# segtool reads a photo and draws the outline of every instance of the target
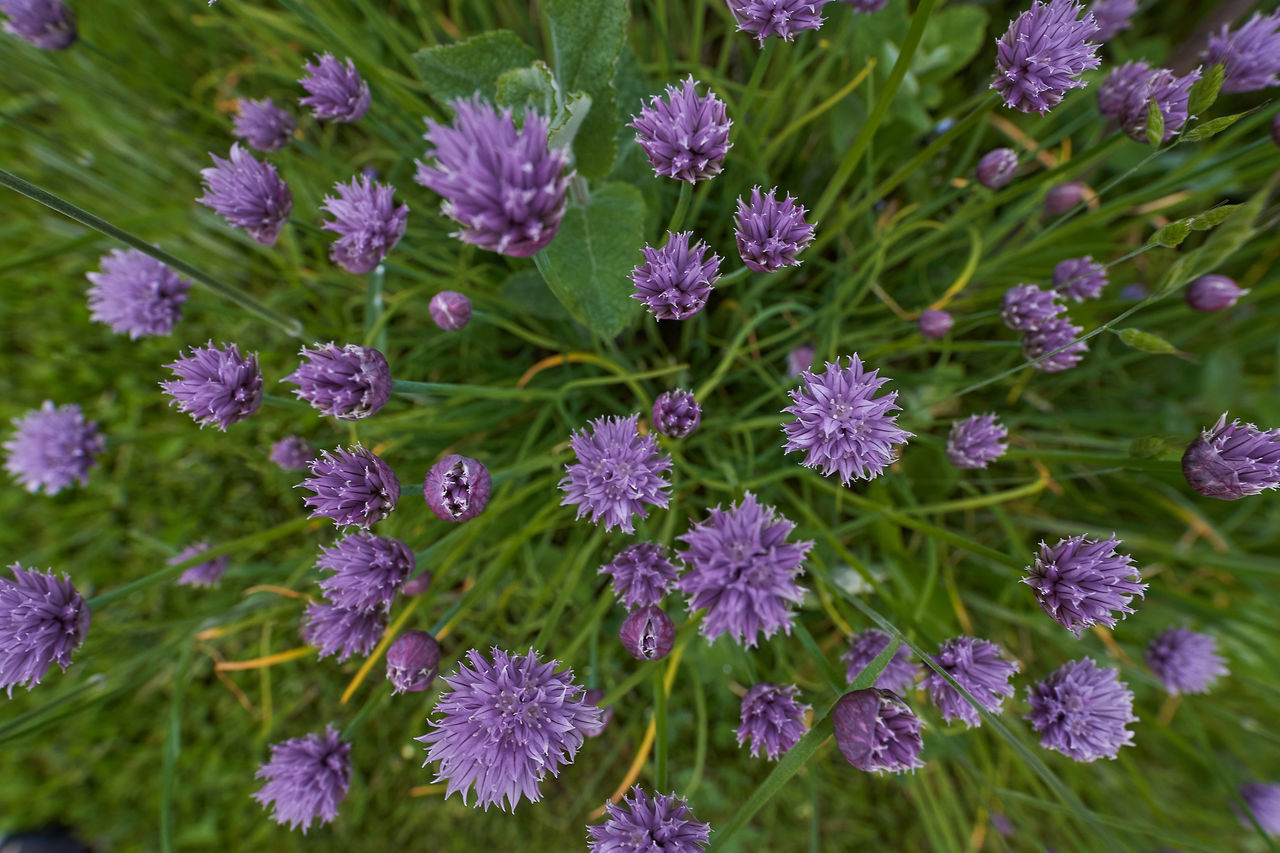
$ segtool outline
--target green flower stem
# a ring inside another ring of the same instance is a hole
[[[419,397],[435,395],[446,396],[463,396],[488,399],[513,399],[523,401],[557,399],[561,395],[556,392],[540,389],[501,388],[486,386],[412,381],[392,379],[392,392],[404,396]]]
[[[692,197],[693,183],[686,181],[680,181],[681,186],[676,207],[665,230],[672,234],[677,233],[687,215]]]
[[[341,738],[344,742],[351,742],[364,722],[377,707],[388,695],[387,688],[388,682],[384,680],[370,695],[362,707],[342,731]]]
[[[387,345],[386,323],[380,322],[384,309],[383,288],[386,272],[385,266],[380,263],[369,276],[367,280],[364,316],[364,344],[384,353]]]
[[[664,685],[664,667],[658,662],[653,667],[655,736],[654,757],[654,791],[663,792],[667,791],[668,765],[668,752],[667,697]]]

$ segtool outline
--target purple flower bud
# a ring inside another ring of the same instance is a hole
[[[297,369],[282,380],[299,386],[294,395],[307,402],[323,414],[343,420],[360,420],[376,414],[390,400],[392,379],[386,359],[378,350],[351,344],[340,347],[331,342],[301,348],[300,354],[305,360]]]
[[[738,197],[735,218],[735,234],[738,250],[744,265],[755,272],[772,273],[789,266],[798,266],[801,262],[796,257],[814,240],[814,226],[805,221],[806,210],[788,193],[781,202],[776,199],[776,186],[763,196],[758,186],[752,189],[749,205],[742,197]]]
[[[201,587],[212,587],[218,584],[229,565],[230,559],[229,555],[222,555],[195,565],[185,570],[175,582],[179,585]],[[189,545],[168,561],[168,565],[176,565],[206,552],[211,547],[207,541],[201,541]]]
[[[693,231],[673,234],[669,232],[667,242],[658,250],[647,245],[641,250],[646,262],[633,268],[630,277],[637,291],[630,296],[644,303],[647,309],[659,320],[667,319],[684,320],[702,311],[719,275],[720,256],[713,254],[707,259],[708,245],[701,240],[690,246]]]
[[[661,393],[655,400],[652,410],[652,422],[655,429],[663,435],[673,438],[684,438],[696,430],[700,423],[702,410],[700,404],[696,401],[692,392],[677,389]]]
[[[313,510],[309,518],[324,517],[332,519],[338,526],[355,525],[365,529],[388,516],[395,506],[400,494],[400,487],[392,468],[373,453],[357,445],[351,448],[338,448],[333,451],[322,451],[309,465],[311,476],[296,487],[311,490],[313,495],[305,498],[304,503]]]
[[[812,344],[806,343],[791,350],[787,355],[788,376],[799,377],[811,368],[816,352]]]
[[[366,610],[344,608],[333,604],[320,602],[310,604],[305,611],[305,623],[302,633],[307,643],[317,648],[321,659],[336,654],[340,663],[353,655],[366,656],[371,653],[383,635],[388,623],[388,614],[385,608]]]
[[[1265,17],[1257,12],[1234,32],[1225,24],[1218,33],[1210,36],[1207,49],[1203,55],[1208,67],[1222,63],[1225,71],[1222,93],[1235,93],[1259,90],[1280,84],[1280,9]]]
[[[358,610],[386,609],[416,566],[414,554],[404,542],[394,538],[377,536],[366,532],[356,532],[345,537],[329,548],[322,547],[316,568],[334,573],[320,580],[319,585],[331,603],[340,607]]]
[[[590,422],[590,431],[585,429],[573,433],[569,443],[578,461],[566,464],[566,474],[557,485],[565,494],[560,504],[577,506],[576,519],[589,515],[593,524],[599,524],[603,518],[606,532],[618,526],[625,533],[634,533],[633,515],[648,518],[648,505],[667,508],[670,484],[664,476],[672,466],[671,457],[661,452],[652,434],[640,435],[638,431],[638,413],[627,417],[602,417]]]
[[[1008,106],[1026,113],[1037,112],[1043,114],[1061,101],[1063,96],[1072,88],[1083,88],[1086,84],[1078,78],[1085,70],[1097,68],[1101,63],[1097,55],[1098,44],[1088,40],[1097,34],[1098,27],[1092,14],[1083,14],[1084,8],[1075,0],[1035,0],[1030,8],[1012,21],[1006,33],[997,42],[996,72],[991,88],[999,92]]]
[[[892,642],[890,635],[878,629],[868,629],[854,636],[848,649],[841,655],[841,659],[846,665],[846,680],[852,684],[861,673]],[[911,652],[905,644],[900,644],[878,677],[874,686],[881,689],[903,694],[911,690],[917,677],[921,674],[921,667],[911,660]]]
[[[55,407],[52,401],[45,401],[39,409],[30,410],[13,420],[16,431],[3,445],[6,455],[5,468],[25,490],[33,494],[43,490],[46,495],[53,495],[75,483],[84,486],[88,480],[88,471],[97,465],[95,457],[105,449],[105,440],[94,421],[86,421],[78,405],[71,404]]]
[[[491,490],[491,477],[486,467],[478,460],[456,454],[450,454],[433,465],[429,470],[424,481],[424,497],[428,507],[441,520],[451,522],[465,522],[481,514],[487,505]]]
[[[1131,61],[1112,70],[1099,85],[1098,94],[1098,103],[1099,111],[1103,116],[1112,117],[1119,116],[1131,91],[1144,87],[1154,71],[1146,61]]]
[[[711,828],[708,824],[697,821],[685,798],[674,795],[655,794],[652,798],[637,786],[633,786],[629,795],[623,797],[620,805],[608,801],[605,805],[606,820],[603,824],[586,827],[590,836],[589,853],[641,853],[698,853],[706,848]]]
[[[1089,10],[1094,16],[1099,29],[1095,36],[1098,41],[1108,41],[1120,32],[1130,27],[1130,18],[1138,9],[1138,0],[1094,0]]]
[[[984,709],[992,714],[1000,714],[1004,698],[1015,695],[1015,688],[1007,682],[1020,670],[1020,662],[1003,659],[1000,648],[990,641],[963,636],[948,640],[941,645],[933,662],[954,679]],[[959,718],[970,729],[981,725],[981,716],[971,703],[938,672],[930,670],[921,685],[929,692],[930,699],[947,723]]]
[[[55,662],[65,671],[71,662],[71,655],[84,641],[90,626],[91,614],[86,602],[65,574],[60,581],[53,573],[26,570],[16,563],[10,566],[15,580],[0,579],[0,688],[5,688],[11,699],[14,686],[23,685],[29,690],[41,681]]]
[[[599,722],[591,721],[579,727],[584,737],[591,738],[598,737],[606,729],[614,714],[614,706],[610,705],[602,709],[603,715]],[[600,702],[606,695],[603,690],[592,689],[585,692],[584,701],[589,704],[598,706]]]
[[[1075,325],[1065,318],[1055,317],[1026,332],[1022,347],[1025,358],[1030,362],[1052,353],[1044,360],[1035,362],[1034,369],[1049,373],[1054,373],[1066,370],[1078,364],[1089,345],[1084,341],[1072,342],[1083,332],[1083,328]]]
[[[888,0],[842,0],[845,4],[851,6],[855,12],[864,13],[872,13],[883,9],[887,4]]]
[[[740,711],[740,725],[736,731],[738,746],[751,741],[750,752],[753,758],[764,752],[769,760],[777,760],[794,746],[805,734],[804,714],[812,708],[796,700],[798,689],[795,685],[784,687],[769,683],[761,683],[753,686],[742,699]]]
[[[9,17],[3,26],[4,31],[20,38],[35,47],[46,50],[62,50],[71,46],[78,39],[73,11],[61,0],[0,0],[0,12]]]
[[[1218,653],[1216,640],[1209,635],[1193,632],[1185,628],[1171,628],[1157,635],[1145,649],[1144,661],[1170,694],[1207,693],[1218,678],[1229,674],[1224,660]]]
[[[921,312],[918,322],[918,330],[922,336],[928,339],[935,340],[942,338],[949,332],[954,322],[953,317],[946,311],[931,309],[926,309]]]
[[[653,605],[647,605],[631,612],[622,622],[619,635],[624,648],[637,660],[648,661],[660,660],[669,654],[674,644],[675,628],[670,618],[660,609]]]
[[[887,690],[869,688],[850,692],[841,697],[832,711],[836,744],[842,754],[851,765],[862,771],[900,773],[924,766],[920,756],[923,747],[921,734],[922,722],[898,696]]]
[[[984,187],[994,190],[1002,188],[1011,182],[1015,175],[1019,165],[1017,155],[1011,148],[997,148],[984,155],[979,161],[975,172],[977,181]]]
[[[1225,412],[1213,427],[1203,430],[1198,438],[1189,445],[1182,459],[1183,473],[1189,484],[1201,495],[1222,500],[1234,500],[1280,487],[1280,429],[1261,430],[1252,424],[1241,424],[1238,419],[1228,424]]]
[[[433,578],[433,573],[429,570],[424,569],[406,582],[401,591],[404,596],[409,597],[414,597],[423,594],[430,588]]]
[[[1131,139],[1148,144],[1147,129],[1150,103],[1155,103],[1164,120],[1163,141],[1168,141],[1184,126],[1189,117],[1188,109],[1190,89],[1193,83],[1201,77],[1201,70],[1197,68],[1181,78],[1168,69],[1159,69],[1153,72],[1143,81],[1128,90],[1118,116],[1122,128]]]
[[[1240,288],[1232,279],[1219,275],[1205,275],[1193,281],[1185,291],[1186,302],[1192,309],[1204,313],[1214,313],[1234,306],[1239,298],[1250,291]]]
[[[311,107],[313,114],[317,119],[341,122],[354,122],[363,117],[370,107],[371,97],[368,85],[357,72],[351,59],[347,58],[341,63],[330,53],[315,55],[316,63],[307,62],[302,66],[306,75],[297,82],[310,94],[298,100],[300,104]]]
[[[798,32],[819,29],[823,22],[821,10],[829,0],[727,0],[729,9],[737,24],[738,30],[754,35],[761,47],[768,36],[776,36],[790,42]]]
[[[1053,186],[1046,194],[1044,202],[1045,213],[1052,216],[1060,215],[1071,210],[1084,199],[1085,191],[1085,186],[1077,182],[1068,182]]]
[[[1127,301],[1141,301],[1147,298],[1150,294],[1145,284],[1138,282],[1134,282],[1124,287],[1120,293],[1120,297]]]
[[[440,329],[448,331],[457,331],[466,326],[471,318],[472,310],[471,300],[463,294],[453,290],[446,290],[438,293],[431,299],[428,307],[433,320]]]
[[[261,100],[243,99],[239,101],[238,113],[234,120],[234,134],[245,141],[252,147],[262,152],[274,152],[283,149],[293,137],[296,127],[294,119],[284,110],[279,107],[269,97]]]
[[[306,440],[298,436],[289,436],[274,443],[270,456],[270,460],[284,470],[299,470],[306,469],[317,455],[315,448]]]
[[[393,686],[393,695],[408,692],[422,692],[429,688],[437,676],[440,656],[440,648],[435,638],[428,632],[416,630],[406,632],[396,639],[386,651],[386,676]]]
[[[91,313],[90,320],[109,325],[114,333],[127,333],[133,340],[146,335],[167,335],[182,316],[182,304],[186,302],[191,282],[181,278],[163,263],[135,249],[120,250],[116,249],[101,257],[99,263],[103,271],[86,273],[91,285],[88,291],[88,302]]]
[[[255,353],[243,357],[234,343],[216,346],[210,340],[205,347],[188,349],[190,354],[166,365],[178,378],[159,383],[179,411],[188,413],[200,426],[215,425],[223,431],[232,424],[246,419],[258,410],[263,398],[263,380]]]
[[[656,176],[667,177],[692,183],[712,178],[721,172],[723,160],[732,145],[729,141],[729,133],[732,122],[727,118],[726,105],[711,92],[701,97],[696,92],[697,83],[690,74],[683,82],[681,87],[666,86],[666,100],[655,96],[628,125],[637,130],[636,141],[644,150]]]
[[[351,778],[350,745],[342,741],[337,730],[329,725],[323,734],[311,734],[271,745],[271,761],[260,766],[254,777],[269,780],[253,797],[265,808],[273,807],[272,820],[291,829],[301,826],[304,836],[314,820],[326,825],[337,817],[338,806],[346,796]]]
[[[1122,619],[1135,611],[1129,606],[1134,597],[1143,597],[1148,584],[1140,583],[1141,576],[1131,557],[1114,550],[1122,542],[1114,537],[1096,540],[1081,535],[1062,539],[1052,547],[1041,541],[1040,549],[1022,582],[1032,588],[1043,611],[1078,637],[1085,629],[1098,623],[1112,629],[1117,623],[1117,612]]]
[[[227,161],[210,153],[215,166],[201,170],[205,194],[196,200],[221,215],[234,227],[244,228],[255,241],[267,246],[273,246],[292,209],[293,199],[291,192],[272,164],[255,158],[237,143],[233,143]]]
[[[1240,787],[1239,793],[1245,804],[1265,833],[1273,837],[1280,836],[1280,784],[1248,783]],[[1239,816],[1242,824],[1247,828],[1252,828],[1253,824],[1242,812]]]
[[[1066,311],[1066,306],[1057,301],[1057,293],[1044,290],[1032,284],[1024,284],[1013,287],[1006,291],[1002,298],[1001,315],[1002,320],[1009,329],[1016,331],[1029,331],[1056,317]]]
[[[371,182],[370,178],[363,176],[351,180],[349,184],[335,183],[334,188],[339,197],[325,195],[323,208],[336,219],[324,221],[322,227],[339,235],[330,248],[330,259],[351,274],[364,274],[373,271],[400,240],[405,231],[409,207],[404,204],[394,206],[395,187]]]
[[[673,586],[679,574],[676,564],[669,559],[665,548],[650,542],[639,542],[626,547],[616,555],[612,561],[599,569],[599,573],[610,575],[615,596],[619,602],[629,609],[651,605],[658,605]]]
[[[1059,262],[1054,268],[1052,276],[1055,291],[1060,295],[1080,303],[1091,298],[1098,298],[1108,282],[1107,270],[1102,264],[1094,262],[1091,255]]]
[[[1119,670],[1099,668],[1092,659],[1087,657],[1063,664],[1047,678],[1026,690],[1030,712],[1025,717],[1041,735],[1041,746],[1060,752],[1078,762],[1090,762],[1104,757],[1114,759],[1122,746],[1132,744],[1133,732],[1124,729],[1128,723],[1138,721],[1133,714],[1133,694],[1119,678]]]
[[[965,469],[984,469],[992,462],[1004,455],[1007,450],[1007,430],[996,418],[994,414],[972,415],[966,419],[954,421],[946,445],[946,455],[954,466]]]

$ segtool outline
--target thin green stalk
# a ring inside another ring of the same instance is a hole
[[[678,202],[665,231],[674,235],[679,230],[688,212],[692,196],[693,184],[688,181],[681,181]]]
[[[173,851],[173,794],[177,758],[181,750],[181,724],[183,700],[187,684],[187,674],[194,644],[189,642],[184,645],[174,682],[172,699],[170,703],[169,728],[166,738],[160,782],[161,809],[160,822],[160,846],[163,851]]]
[[[659,792],[668,791],[668,727],[667,698],[664,683],[664,666],[656,663],[653,667],[655,736],[654,755],[654,790]]]
[[[555,399],[559,397],[559,393],[541,389],[522,389],[472,385],[426,382],[392,379],[392,393],[414,397],[420,397],[434,395],[494,399],[513,399],[525,401]]]
[[[364,317],[364,337],[365,345],[385,353],[387,342],[386,324],[379,321],[384,310],[383,289],[386,272],[386,266],[380,263],[367,278]]]
[[[364,704],[343,730],[341,734],[342,741],[351,742],[361,726],[372,712],[387,695],[386,687],[389,682],[384,680],[370,695]]]

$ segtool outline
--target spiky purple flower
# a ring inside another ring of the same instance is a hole
[[[921,733],[923,723],[895,693],[876,687],[848,692],[838,701],[832,712],[836,744],[847,761],[856,768],[868,772],[900,773],[924,766],[920,757],[923,747]]]
[[[797,701],[798,688],[794,685],[783,687],[769,683],[759,683],[750,688],[742,699],[740,711],[740,725],[736,731],[738,746],[751,741],[750,752],[753,758],[764,752],[769,760],[777,760],[800,740],[806,732],[804,716],[811,707]]]
[[[13,686],[23,685],[29,690],[42,680],[55,662],[65,671],[70,664],[72,653],[83,643],[92,621],[89,607],[66,575],[60,580],[52,573],[24,569],[16,563],[10,566],[15,580],[0,578],[0,686],[12,697]]]
[[[273,820],[292,829],[301,827],[304,836],[313,822],[327,824],[337,817],[339,805],[346,796],[351,777],[350,745],[342,741],[335,727],[328,726],[323,734],[315,733],[271,745],[271,759],[259,768],[254,778],[267,779],[266,784],[252,796],[265,808],[271,808]]]
[[[1094,262],[1091,256],[1063,260],[1055,265],[1052,276],[1055,291],[1060,295],[1079,302],[1098,297],[1108,282],[1107,269],[1100,263]]]
[[[548,121],[531,108],[526,110],[522,128],[518,131],[510,110],[500,112],[477,96],[472,101],[458,99],[450,104],[456,114],[452,127],[428,119],[425,138],[432,146],[427,155],[436,159],[433,167],[420,163],[414,180],[443,196],[442,212],[463,227],[453,235],[462,241],[513,257],[530,257],[550,243],[558,231],[566,209],[567,189],[573,173],[565,174],[569,156],[564,149],[548,149]]]
[[[641,249],[645,262],[633,268],[630,277],[637,291],[630,296],[644,303],[647,309],[659,320],[668,319],[683,320],[696,314],[703,309],[719,276],[720,256],[713,254],[707,259],[708,246],[703,240],[690,245],[693,231],[669,233],[666,244],[656,249],[648,245]]]
[[[976,700],[982,708],[993,714],[1000,714],[1004,697],[1012,697],[1016,691],[1009,681],[1020,669],[1019,661],[1003,659],[1000,647],[990,641],[961,636],[943,642],[933,662],[948,674]],[[980,713],[944,677],[934,670],[930,670],[922,683],[932,702],[947,723],[960,718],[969,729],[981,725]]]
[[[544,663],[532,648],[525,656],[515,656],[494,646],[491,663],[477,649],[470,650],[454,675],[442,678],[449,689],[441,695],[434,709],[438,715],[427,734],[415,739],[428,745],[426,763],[439,762],[435,782],[447,781],[446,798],[460,792],[465,805],[469,792],[475,795],[476,805],[487,809],[491,804],[512,812],[523,797],[534,803],[541,799],[539,785],[549,773],[557,777],[561,766],[571,764],[584,740],[582,730],[602,724],[603,710],[586,700],[583,689],[572,680],[572,670],[555,671],[561,665],[555,660]]]
[[[305,439],[298,436],[289,436],[274,443],[269,459],[281,468],[287,470],[297,470],[306,469],[317,455],[315,448]]]
[[[944,310],[926,309],[921,312],[918,322],[918,330],[922,336],[928,339],[935,340],[942,338],[949,332],[954,322],[953,316]]]
[[[841,655],[841,659],[846,665],[846,680],[852,684],[858,676],[889,644],[892,638],[885,632],[873,628],[861,632],[853,637],[849,648]],[[911,652],[905,644],[900,644],[874,683],[875,687],[903,695],[911,690],[922,671],[921,666],[911,660]]]
[[[182,304],[186,302],[191,282],[180,277],[163,263],[135,249],[115,249],[100,258],[101,272],[89,272],[86,276],[91,283],[87,294],[91,320],[106,324],[116,333],[127,333],[133,340],[146,335],[167,335],[182,316]]]
[[[232,424],[246,419],[259,409],[263,396],[263,381],[256,354],[242,355],[234,343],[217,346],[210,341],[203,347],[191,347],[188,355],[166,365],[178,379],[158,383],[179,411],[187,413],[201,426],[215,425],[223,431]]]
[[[979,160],[975,172],[976,178],[982,186],[993,190],[1002,188],[1011,182],[1017,171],[1019,163],[1016,152],[1009,148],[997,148],[987,153]]]
[[[710,510],[710,517],[677,538],[689,548],[676,554],[692,568],[676,584],[687,595],[689,612],[703,608],[707,611],[699,632],[710,641],[726,633],[748,648],[755,647],[762,632],[766,639],[781,629],[789,635],[794,618],[792,606],[801,602],[804,592],[795,579],[803,573],[804,558],[813,545],[811,541],[787,542],[794,525],[771,506],[761,505],[753,494],[747,491],[741,502],[723,510],[718,506]]]
[[[739,253],[744,265],[755,272],[772,273],[790,266],[798,266],[802,262],[796,257],[814,240],[814,226],[805,221],[806,210],[789,193],[780,201],[776,199],[776,187],[763,194],[758,186],[752,189],[749,202],[739,196],[735,216],[735,236]]]
[[[1031,710],[1025,717],[1041,735],[1041,746],[1060,752],[1078,762],[1091,762],[1103,757],[1115,759],[1121,746],[1132,745],[1133,733],[1125,728],[1127,723],[1138,721],[1133,714],[1133,694],[1119,678],[1118,669],[1098,667],[1092,659],[1086,657],[1065,663],[1044,680],[1027,689],[1027,700]]]
[[[254,240],[266,246],[273,246],[293,207],[292,193],[271,163],[259,160],[237,143],[233,143],[227,160],[210,154],[215,166],[201,170],[205,194],[196,200],[224,217],[230,225],[245,229]]]
[[[684,438],[696,430],[700,423],[702,411],[692,392],[676,389],[661,393],[655,400],[651,414],[654,428],[663,435],[673,438]]]
[[[472,304],[470,299],[462,293],[450,290],[445,290],[434,295],[428,304],[429,312],[436,325],[443,330],[450,331],[460,330],[468,324],[472,314]]]
[[[1170,628],[1157,635],[1146,648],[1143,659],[1170,694],[1197,693],[1207,693],[1219,677],[1228,675],[1228,670],[1213,637],[1184,628]]]
[[[441,520],[458,523],[467,521],[481,514],[487,505],[491,492],[492,478],[484,464],[475,459],[451,453],[433,465],[429,470],[424,480],[424,498],[429,509]]]
[[[322,547],[315,567],[333,573],[320,580],[319,585],[329,600],[337,606],[355,610],[386,609],[417,565],[412,550],[400,539],[378,536],[365,532],[356,532],[345,537],[329,548]]]
[[[0,12],[9,17],[3,24],[3,30],[38,48],[46,50],[62,50],[71,46],[77,39],[77,30],[72,10],[61,0],[0,0]]]
[[[323,414],[344,420],[360,420],[376,414],[390,400],[392,383],[391,373],[385,357],[378,350],[353,344],[342,346],[329,342],[302,348],[299,354],[305,359],[296,370],[282,380],[299,386],[293,393],[300,399],[307,402]]]
[[[799,377],[810,369],[816,355],[815,347],[809,342],[793,348],[787,355],[787,371],[789,377]]]
[[[729,9],[737,24],[738,30],[752,34],[762,47],[767,37],[776,36],[790,42],[797,33],[820,28],[824,20],[821,15],[822,9],[829,0],[727,0]]]
[[[1104,42],[1109,40],[1119,33],[1131,26],[1130,18],[1138,9],[1138,0],[1094,0],[1089,9],[1093,15],[1098,26],[1098,31],[1094,37],[1099,41]]]
[[[201,587],[213,587],[219,583],[230,563],[230,555],[220,555],[204,561],[186,569],[175,582],[179,585]],[[169,565],[176,565],[198,556],[209,550],[211,546],[207,541],[201,541],[189,545],[172,558],[167,561]]]
[[[1128,90],[1118,116],[1122,128],[1131,139],[1144,143],[1150,143],[1147,133],[1150,103],[1155,103],[1164,121],[1162,141],[1168,141],[1184,126],[1189,117],[1188,107],[1191,86],[1201,77],[1201,69],[1197,68],[1180,78],[1170,70],[1161,68],[1151,73],[1142,81]]]
[[[1073,324],[1065,317],[1054,317],[1027,331],[1023,340],[1022,350],[1025,358],[1030,361],[1049,355],[1041,361],[1036,361],[1033,366],[1037,370],[1048,373],[1054,373],[1066,370],[1078,364],[1088,349],[1088,342],[1074,340],[1083,332],[1083,328]]]
[[[1280,836],[1280,785],[1254,782],[1242,785],[1239,790],[1239,794],[1258,823],[1269,836]],[[1247,827],[1252,827],[1252,824],[1244,814],[1239,814],[1241,823]]]
[[[1003,456],[1007,449],[1007,429],[999,422],[994,414],[981,414],[953,422],[946,446],[946,455],[954,466],[966,469],[986,468],[991,462]]]
[[[855,12],[864,13],[872,13],[878,11],[887,5],[888,0],[842,0],[845,4],[851,6]]]
[[[1056,317],[1066,311],[1066,306],[1057,301],[1058,293],[1051,291],[1046,291],[1033,284],[1023,284],[1008,289],[1003,295],[1001,305],[1001,319],[1008,328],[1015,331],[1029,331]]]
[[[1097,624],[1113,629],[1117,622],[1116,613],[1122,618],[1136,611],[1129,606],[1134,596],[1143,597],[1148,584],[1140,583],[1141,574],[1133,565],[1133,558],[1114,550],[1121,541],[1114,537],[1096,540],[1081,535],[1062,539],[1052,547],[1041,541],[1040,549],[1022,582],[1031,586],[1043,611],[1078,637],[1084,629]]]
[[[679,575],[678,566],[668,558],[666,548],[650,542],[639,542],[628,546],[618,553],[611,562],[601,567],[598,573],[611,575],[613,592],[618,601],[629,609],[659,604],[674,585]]]
[[[629,794],[623,797],[620,805],[610,802],[605,803],[605,823],[586,827],[590,836],[589,849],[592,853],[698,853],[706,848],[710,832],[709,824],[698,821],[688,806],[687,799],[673,794],[657,794],[651,797],[638,786],[633,786]]]
[[[1044,207],[1045,213],[1051,216],[1061,215],[1071,210],[1085,198],[1085,186],[1078,182],[1066,182],[1054,186],[1046,194],[1044,201]]]
[[[415,630],[405,632],[392,643],[386,652],[386,676],[393,686],[393,695],[405,692],[422,692],[429,688],[437,676],[441,649],[435,638],[428,632]]]
[[[1012,21],[1006,33],[997,42],[996,73],[991,87],[1000,93],[1007,106],[1026,113],[1037,112],[1043,114],[1059,103],[1070,89],[1087,85],[1078,78],[1084,71],[1099,67],[1098,44],[1088,40],[1096,35],[1099,29],[1092,14],[1088,14],[1076,0],[1035,0],[1030,8]]]
[[[305,612],[305,620],[302,633],[307,643],[317,648],[321,659],[336,654],[340,663],[353,655],[366,656],[371,653],[383,635],[388,624],[388,611],[384,606],[369,610],[345,608],[331,603],[317,602],[308,605]]]
[[[589,515],[593,524],[599,524],[603,517],[606,532],[616,526],[626,533],[634,533],[633,514],[647,519],[649,505],[666,508],[668,504],[670,483],[663,475],[672,467],[671,457],[661,452],[652,434],[640,435],[638,431],[638,413],[625,417],[602,417],[590,422],[590,431],[583,429],[573,433],[569,444],[579,460],[566,465],[566,475],[557,485],[566,494],[560,504],[577,506],[576,519]]]
[[[303,500],[313,510],[309,518],[324,517],[332,519],[339,526],[356,525],[365,529],[387,517],[394,508],[400,494],[400,486],[392,468],[371,451],[357,445],[350,448],[337,448],[333,451],[322,451],[309,465],[311,477],[297,485],[314,493]]]
[[[727,118],[726,105],[712,91],[701,97],[696,92],[697,83],[690,74],[679,87],[667,85],[665,100],[655,95],[627,125],[637,130],[636,141],[645,152],[655,174],[692,183],[712,178],[721,172],[723,161],[732,144],[728,139],[732,121]]]
[[[675,629],[670,617],[659,608],[653,605],[646,605],[630,612],[620,626],[619,637],[623,646],[634,659],[645,661],[654,661],[663,659],[670,653],[674,645]]]
[[[1098,86],[1098,103],[1099,111],[1103,116],[1112,117],[1119,116],[1131,91],[1144,87],[1153,72],[1149,64],[1144,61],[1130,61],[1112,70]]]
[[[317,119],[341,122],[354,122],[363,117],[370,107],[371,97],[368,85],[357,72],[351,59],[347,58],[341,63],[330,53],[315,55],[315,62],[307,61],[303,66],[305,74],[298,82],[310,94],[298,100],[301,105],[309,106]]]
[[[259,100],[243,99],[239,101],[237,114],[234,120],[234,134],[245,141],[252,147],[262,152],[274,152],[283,149],[293,137],[296,127],[295,121],[289,113],[277,106],[270,97]]]
[[[1198,438],[1189,445],[1182,459],[1183,473],[1189,484],[1201,495],[1224,500],[1234,500],[1280,487],[1280,429],[1261,430],[1252,424],[1243,424],[1237,419],[1228,424],[1225,412],[1213,427],[1203,430]]]
[[[1231,33],[1229,25],[1224,25],[1218,33],[1210,36],[1207,48],[1203,56],[1208,66],[1224,64],[1223,93],[1235,93],[1259,90],[1280,84],[1280,9],[1264,17],[1261,13],[1256,13],[1245,23]]]
[[[78,404],[55,406],[52,401],[45,401],[39,409],[32,409],[12,421],[16,428],[14,433],[3,445],[6,455],[5,468],[25,490],[33,494],[43,490],[46,495],[53,495],[75,483],[84,486],[88,480],[88,471],[97,464],[95,457],[105,449],[105,440],[94,421],[86,421]]]
[[[1199,277],[1189,284],[1185,292],[1185,300],[1191,309],[1204,313],[1212,313],[1233,307],[1241,296],[1247,294],[1249,290],[1240,288],[1233,280],[1225,276],[1211,274]]]
[[[322,208],[336,218],[323,222],[322,227],[339,235],[330,247],[330,259],[347,271],[356,274],[370,273],[379,265],[404,234],[409,210],[406,204],[394,205],[395,187],[374,183],[366,175],[352,178],[349,184],[335,183],[334,187],[337,197],[325,195]]]

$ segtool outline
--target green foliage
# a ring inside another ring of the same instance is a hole
[[[515,33],[505,30],[495,30],[476,35],[455,44],[435,46],[418,51],[414,56],[421,79],[428,92],[440,104],[459,98],[468,98],[477,93],[490,101],[498,96],[500,80],[508,72],[530,64],[537,56]]]
[[[616,92],[612,81],[626,30],[628,7],[626,0],[548,0],[545,9],[557,78],[563,90],[569,93],[584,92],[591,100],[591,106],[583,122],[582,133],[575,139],[574,154],[578,172],[589,179],[602,177],[609,172],[615,157],[615,136],[618,126]]]

